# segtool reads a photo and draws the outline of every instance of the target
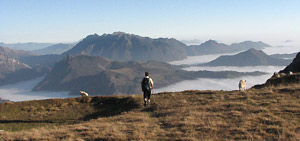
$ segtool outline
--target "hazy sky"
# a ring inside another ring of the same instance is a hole
[[[160,37],[166,37],[180,39],[199,39],[202,41],[209,39],[214,39],[226,43],[237,42],[247,40],[261,40],[270,43],[281,43],[286,40],[291,40],[295,42],[300,36],[300,0],[0,0],[0,42],[12,43],[15,42],[68,42],[77,41],[93,33],[101,34],[119,31],[155,38]]]

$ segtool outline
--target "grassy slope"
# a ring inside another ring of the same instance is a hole
[[[236,140],[251,139],[259,140],[266,139],[289,139],[294,140],[300,138],[300,85],[286,86],[282,86],[278,88],[267,88],[259,90],[249,90],[245,93],[237,91],[187,91],[175,93],[161,93],[154,96],[152,104],[146,108],[142,106],[142,95],[110,97],[94,97],[83,100],[79,98],[33,101],[18,103],[0,105],[0,128],[7,130],[19,130],[23,128],[18,125],[27,124],[28,129],[37,126],[47,126],[14,132],[0,132],[0,138],[9,140],[16,139],[26,140],[27,139],[45,140],[62,139],[66,140],[81,139],[88,140],[92,139],[121,140],[161,140],[170,139],[191,140],[208,139],[217,140],[232,139]],[[46,123],[41,121],[58,121],[53,123]],[[38,125],[42,123],[46,125]]]

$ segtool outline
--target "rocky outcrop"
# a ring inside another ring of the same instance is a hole
[[[275,86],[286,85],[295,84],[299,84],[300,82],[300,53],[298,53],[296,57],[291,64],[287,66],[284,70],[279,71],[279,73],[274,73],[274,75],[263,84],[254,86],[253,88],[261,88]]]
[[[285,73],[289,72],[290,71],[294,73],[300,73],[300,52],[299,52],[294,59],[292,63],[285,68],[285,69],[280,71],[280,72]]]

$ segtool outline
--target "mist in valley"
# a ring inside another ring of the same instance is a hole
[[[260,71],[267,72],[268,74],[260,76],[246,76],[230,79],[223,79],[217,78],[219,79],[209,78],[198,78],[194,80],[190,80],[182,81],[166,87],[160,88],[154,91],[155,93],[164,92],[172,92],[188,90],[238,90],[238,86],[239,80],[246,80],[247,82],[247,89],[250,88],[255,85],[265,83],[267,79],[269,79],[273,74],[273,72],[277,72],[282,69],[286,67],[284,66],[259,66],[255,67],[194,67],[184,68],[185,70],[194,71],[200,70],[221,71],[228,70],[242,72],[247,72]]]
[[[154,93],[162,92],[166,91],[171,92],[187,90],[237,90],[239,79],[247,80],[247,89],[255,85],[264,83],[267,79],[271,77],[273,73],[285,68],[285,66],[255,66],[239,67],[229,66],[231,67],[223,66],[212,67],[206,66],[190,66],[182,69],[189,71],[207,70],[210,71],[229,71],[248,72],[259,71],[263,72],[267,72],[268,74],[260,76],[245,76],[232,79],[216,79],[202,78],[198,78],[194,80],[187,80],[176,83],[163,88],[155,89]],[[71,97],[67,94],[70,92],[34,92],[30,91],[44,78],[40,78],[11,85],[1,86],[0,89],[0,98],[9,100],[14,101],[20,101],[33,100],[55,98],[64,98]],[[218,54],[210,55],[194,56],[190,56],[183,60],[175,61],[168,63],[175,65],[190,65],[204,63],[211,61],[217,58],[222,55],[233,55],[238,53],[232,53],[228,54]],[[273,47],[265,48],[263,51],[268,54],[285,53],[293,53],[298,51],[297,47]]]
[[[71,97],[67,94],[70,92],[47,92],[43,91],[39,92],[34,92],[30,91],[44,78],[42,77],[32,80],[28,81],[26,81],[10,85],[1,86],[0,89],[0,98],[12,101],[18,101],[37,100],[41,99],[58,98],[64,98]]]
[[[208,71],[227,71],[248,72],[259,71],[269,73],[261,76],[247,76],[230,79],[218,79],[200,78],[193,80],[189,80],[178,82],[175,84],[155,90],[155,93],[163,92],[167,91],[171,92],[187,90],[192,90],[190,89],[199,90],[238,90],[238,84],[239,80],[247,80],[247,88],[250,88],[255,85],[265,83],[267,79],[268,79],[272,76],[274,72],[277,72],[285,68],[287,66],[248,66],[244,67],[228,66],[192,66],[183,68],[184,70],[191,71],[207,70]],[[206,63],[215,59],[223,55],[233,55],[239,53],[233,53],[229,54],[221,54],[209,55],[195,56],[191,56],[183,60],[175,61],[168,63],[175,65],[190,65],[197,64]],[[279,54],[292,53],[299,52],[300,48],[296,46],[278,46],[274,47],[268,47],[262,50],[269,55],[275,54]]]

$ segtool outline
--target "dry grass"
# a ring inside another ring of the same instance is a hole
[[[78,120],[78,123],[69,123],[63,126],[59,125],[54,125],[13,132],[0,132],[0,138],[7,140],[27,140],[31,139],[38,140],[136,140],[296,140],[300,138],[300,85],[293,85],[291,86],[284,86],[277,88],[268,88],[257,90],[253,89],[246,92],[232,91],[187,91],[175,93],[162,93],[155,95],[152,104],[147,107],[142,107],[143,101],[141,95],[117,97],[108,97],[112,99],[106,99],[104,104],[100,102],[104,97],[94,97],[91,101],[84,104],[79,102],[71,104],[73,100],[67,99],[71,102],[64,102],[50,108],[46,105],[24,107],[24,111],[30,112],[42,109],[59,113],[63,112],[62,107],[66,108],[74,104],[93,105],[90,109],[97,108],[98,110],[90,110],[90,117],[88,121]],[[115,101],[121,102],[124,101],[136,102],[136,104],[126,105],[118,105]],[[114,115],[110,110],[118,110]],[[128,109],[122,110],[127,106],[132,107]],[[42,119],[49,118],[46,114]],[[38,116],[32,113],[31,117]],[[115,108],[108,108],[113,105]],[[16,104],[5,105],[11,106]]]

